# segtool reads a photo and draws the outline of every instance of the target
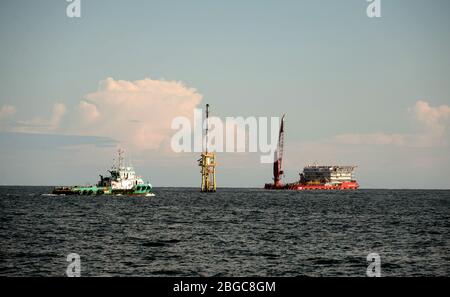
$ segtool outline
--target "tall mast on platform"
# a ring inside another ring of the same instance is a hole
[[[209,104],[206,104],[206,117],[205,138],[206,142],[205,145],[205,149],[203,153],[202,151],[201,157],[198,161],[201,168],[201,174],[202,178],[201,185],[201,192],[216,192],[216,180],[215,173],[216,161],[216,157],[214,152],[208,152],[208,143],[209,121]]]

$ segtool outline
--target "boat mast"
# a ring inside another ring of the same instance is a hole
[[[120,170],[123,166],[123,156],[124,150],[120,148],[118,150],[118,170]]]
[[[201,174],[202,178],[201,185],[201,192],[216,192],[216,180],[215,176],[216,158],[215,153],[211,152],[208,152],[208,143],[209,121],[209,104],[206,104],[206,116],[205,139],[206,141],[205,146],[205,150],[202,152],[201,157],[198,161],[201,168]]]
[[[206,121],[205,136],[206,142],[205,147],[205,151],[207,155],[208,153],[208,138],[209,122],[209,104],[206,104]]]

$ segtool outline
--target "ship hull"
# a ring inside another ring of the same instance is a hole
[[[343,183],[335,185],[329,184],[302,184],[298,183],[294,184],[278,185],[270,184],[266,184],[264,188],[268,190],[293,190],[297,191],[312,190],[355,190],[359,188],[359,184],[356,182],[343,182]]]
[[[57,187],[53,189],[52,194],[61,195],[83,195],[94,196],[103,195],[126,196],[154,196],[152,189],[150,185],[139,185],[131,189],[113,189],[109,187],[88,186],[84,187],[75,186],[71,187]]]
[[[76,186],[71,186],[55,187],[51,193],[55,195],[90,195],[94,196],[103,195],[128,196],[155,196],[152,192],[152,185],[148,182],[144,182],[142,178],[136,174],[132,166],[124,166],[123,157],[123,149],[118,149],[118,162],[111,167],[111,170],[108,170],[111,176],[106,176],[100,175],[100,179],[96,185]]]

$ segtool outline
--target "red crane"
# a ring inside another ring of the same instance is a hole
[[[282,163],[284,147],[284,121],[285,115],[283,115],[281,121],[279,133],[279,137],[278,141],[277,150],[275,151],[274,158],[273,172],[274,176],[274,186],[277,187],[281,186],[281,177],[284,173],[282,169]]]

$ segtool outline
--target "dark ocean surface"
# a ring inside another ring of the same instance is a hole
[[[50,187],[0,187],[0,276],[64,276],[68,263],[65,259],[69,253],[78,253],[81,257],[81,276],[365,276],[368,263],[365,257],[372,252],[380,254],[382,276],[450,276],[450,190],[361,190],[350,192],[312,192],[268,191],[256,189],[220,189],[214,194],[201,194],[196,188],[161,188],[155,190],[156,197],[125,197],[47,196],[42,194],[52,192]]]

